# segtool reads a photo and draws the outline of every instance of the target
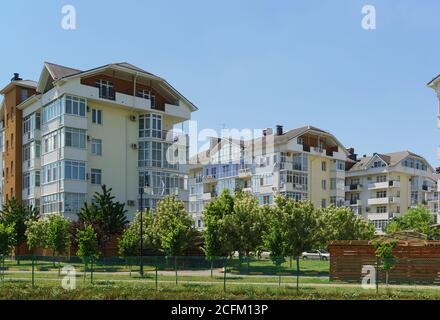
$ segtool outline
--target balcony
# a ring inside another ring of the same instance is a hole
[[[345,190],[346,192],[350,192],[361,191],[362,185],[360,184],[350,184],[345,186]]]
[[[217,182],[217,177],[212,175],[207,175],[209,176],[204,176],[203,179],[203,183],[213,183]]]
[[[362,200],[357,200],[353,199],[351,200],[347,200],[345,201],[345,205],[346,207],[353,206],[353,207],[362,206]]]
[[[312,147],[311,146],[310,151],[311,154],[320,155],[322,156],[327,154],[326,149],[325,149],[318,147]]]
[[[396,188],[400,188],[400,181],[397,181],[391,180],[389,181],[381,182],[371,183],[368,185],[368,189],[370,190],[379,189]]]
[[[368,205],[380,205],[395,204],[399,204],[400,202],[400,198],[398,197],[386,197],[382,198],[372,198],[368,199]]]
[[[252,172],[251,168],[243,168],[245,169],[240,169],[238,175],[239,178],[248,178],[252,176]]]

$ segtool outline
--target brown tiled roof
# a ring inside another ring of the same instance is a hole
[[[45,62],[45,64],[49,72],[54,80],[56,80],[69,76],[83,72],[80,70],[71,68],[59,65],[53,63]]]

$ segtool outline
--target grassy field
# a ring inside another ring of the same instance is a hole
[[[221,285],[212,285],[208,286],[196,284],[185,284],[177,286],[170,284],[162,284],[157,292],[152,283],[145,283],[115,284],[107,282],[98,282],[93,285],[78,283],[78,288],[70,291],[65,290],[55,283],[49,282],[32,287],[28,284],[20,282],[5,282],[0,284],[0,299],[11,300],[22,300],[31,299],[44,300],[48,299],[61,300],[119,300],[123,299],[138,300],[166,299],[171,300],[198,300],[207,299],[211,300],[234,299],[243,299],[247,300],[260,299],[280,299],[299,300],[322,299],[351,300],[373,300],[418,299],[422,300],[431,299],[440,299],[440,290],[418,289],[395,289],[389,290],[381,289],[378,295],[375,291],[356,288],[334,288],[330,287],[320,288],[314,288],[304,287],[297,293],[296,289],[291,287],[278,287],[238,285],[230,286],[225,293]]]

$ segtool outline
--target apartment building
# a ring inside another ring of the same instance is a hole
[[[72,219],[76,219],[76,214],[85,201],[90,202],[95,192],[99,191],[104,184],[113,189],[116,200],[126,204],[129,217],[140,208],[154,208],[158,200],[173,193],[186,202],[188,198],[186,168],[173,161],[175,157],[183,157],[187,149],[174,147],[177,137],[173,132],[175,125],[191,119],[191,113],[198,109],[165,80],[128,63],[114,63],[84,71],[45,62],[38,82],[24,81],[16,74],[9,84],[0,91],[4,98],[1,105],[2,162],[3,166],[2,200],[6,201],[14,197],[26,204],[38,207],[43,215],[59,212]],[[139,195],[145,190],[142,203]]]
[[[437,221],[438,203],[437,180],[438,176],[424,158],[409,151],[403,151],[385,154],[376,153],[371,156],[365,156],[349,168],[346,174],[346,206],[351,207],[354,212],[373,222],[379,233],[388,223],[391,219],[405,214],[409,208],[422,204],[431,209]]]
[[[354,163],[352,156],[332,134],[315,127],[307,126],[284,132],[282,126],[277,126],[275,132],[271,129],[265,130],[261,138],[246,141],[229,138],[213,139],[208,150],[198,155],[193,160],[190,169],[189,189],[190,193],[189,202],[189,210],[193,217],[198,228],[203,228],[203,221],[202,212],[207,203],[224,189],[228,189],[232,194],[238,190],[249,192],[257,196],[261,204],[273,204],[275,194],[284,195],[297,200],[309,200],[317,207],[325,207],[330,204],[341,206],[345,205],[345,187],[346,167],[347,163]]]

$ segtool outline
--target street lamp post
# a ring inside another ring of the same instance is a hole
[[[144,276],[143,259],[142,260],[143,252],[143,198],[144,188],[142,188],[140,192],[140,254],[140,274],[142,278]]]

